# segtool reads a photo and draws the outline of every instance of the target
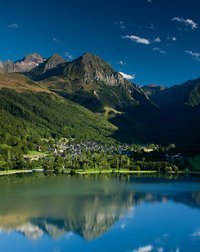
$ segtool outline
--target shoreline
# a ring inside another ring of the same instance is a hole
[[[86,171],[77,171],[74,173],[79,175],[100,174],[113,174],[111,173],[116,174],[155,174],[160,172],[157,171],[147,171],[149,170],[142,171],[138,171],[122,170],[113,170],[115,171],[111,170],[88,170]]]
[[[34,171],[30,170],[8,170],[6,171],[0,171],[0,176],[11,175],[20,174],[27,173],[31,173]]]
[[[78,175],[92,175],[111,174],[156,174],[160,175],[159,174],[186,175],[195,175],[200,176],[200,171],[180,171],[176,172],[172,171],[170,172],[164,173],[154,170],[150,171],[152,170],[135,171],[127,170],[114,170],[116,169],[110,170],[95,170],[92,169],[88,170],[74,170],[72,174],[71,170],[67,170],[59,173],[59,174]],[[13,175],[19,174],[38,173],[51,173],[55,171],[50,171],[36,170],[38,169],[34,170],[14,170],[0,171],[0,176]]]

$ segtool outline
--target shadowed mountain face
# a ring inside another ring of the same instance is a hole
[[[47,61],[31,71],[28,75],[32,80],[43,81],[47,87],[65,97],[79,103],[93,111],[98,111],[102,110],[104,106],[109,106],[113,108],[122,108],[126,106],[135,106],[147,104],[152,107],[151,103],[142,91],[135,85],[129,82],[119,73],[113,70],[110,65],[97,56],[87,53],[86,53],[72,62],[64,62],[60,60],[58,65],[47,70],[41,72],[41,69],[45,69],[45,67],[48,63],[48,59]]]
[[[50,75],[55,76],[59,75],[59,69],[62,64],[66,63],[66,60],[62,58],[59,54],[55,54],[53,55],[41,64],[36,67],[30,71],[27,75],[34,80],[39,81],[37,80],[42,80],[49,77]]]
[[[48,77],[48,78],[55,77],[54,72],[50,72],[45,76],[41,74],[38,70],[43,67],[46,71],[51,68],[46,68],[46,67],[52,59],[56,58],[57,64],[52,65],[51,69],[55,68],[60,64],[64,64],[58,68],[57,77],[65,78],[72,81],[79,80],[88,84],[95,81],[95,80],[105,82],[110,85],[124,84],[125,82],[124,78],[120,74],[116,72],[111,68],[109,64],[108,64],[97,56],[93,55],[89,53],[85,53],[85,54],[73,61],[68,63],[58,55],[54,55],[47,60],[43,65],[38,67],[31,71],[30,75],[32,79],[38,80],[42,80]]]
[[[200,135],[199,131],[200,123],[200,78],[195,80],[189,81],[181,85],[177,85],[166,89],[151,95],[150,100],[159,107],[159,112],[155,120],[155,128],[158,133],[158,138],[162,142],[170,143],[170,141],[175,143],[184,150],[188,149],[195,152],[199,152],[200,150],[199,141],[200,143]]]
[[[46,71],[43,71],[48,61],[48,60],[31,71],[27,74],[31,79],[39,81],[47,88],[63,97],[79,104],[87,108],[93,112],[105,113],[109,121],[119,128],[113,136],[117,140],[129,142],[138,141],[143,141],[148,133],[144,133],[144,129],[147,129],[146,124],[153,119],[151,115],[157,113],[157,109],[148,98],[142,90],[134,84],[124,79],[122,75],[114,70],[109,64],[97,56],[88,53],[85,54],[71,62],[64,63],[60,60],[60,64]]]
[[[159,92],[164,90],[168,88],[164,86],[160,86],[153,84],[149,84],[151,85],[143,86],[141,88],[148,97],[150,97],[154,95],[157,95]]]
[[[167,89],[162,90],[159,92],[152,94],[151,99],[153,102],[161,108],[168,109],[176,109],[177,107],[190,106],[192,107],[200,105],[200,79],[195,79],[197,80],[192,80],[180,85],[177,85]]]
[[[186,180],[174,180],[170,181],[158,179],[153,180],[143,179],[134,179],[128,182],[124,180],[116,179],[111,179],[105,176],[98,178],[63,178],[35,178],[27,177],[22,180],[17,178],[6,184],[0,182],[1,195],[0,212],[0,228],[2,232],[10,232],[15,231],[22,234],[26,237],[32,239],[38,239],[44,235],[48,235],[54,239],[58,239],[64,235],[74,233],[79,235],[86,240],[92,240],[99,237],[109,230],[115,223],[128,214],[132,217],[135,208],[144,203],[153,204],[171,201],[183,204],[192,208],[200,208],[200,198],[199,187],[195,182],[192,184]]]

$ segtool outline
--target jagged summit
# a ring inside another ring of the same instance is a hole
[[[135,85],[124,78],[120,73],[116,71],[104,60],[97,56],[87,52],[71,62],[66,62],[63,58],[56,54],[51,57],[28,73],[28,75],[32,80],[39,81],[45,81],[45,83],[50,89],[66,93],[68,98],[85,106],[93,111],[99,111],[105,106],[109,106],[113,108],[122,107],[129,105],[150,104],[150,102],[142,90]]]
[[[39,65],[27,74],[28,76],[34,80],[41,80],[49,77],[58,75],[58,73],[57,68],[61,65],[67,62],[64,58],[63,58],[58,54],[56,53],[54,54],[41,64]]]
[[[46,60],[43,64],[45,70],[47,70],[55,68],[60,64],[67,63],[65,62],[67,61],[58,54],[56,53],[54,54]]]
[[[42,58],[39,54],[36,53],[28,55],[25,58],[14,63],[11,61],[6,64],[0,64],[0,69],[3,68],[3,73],[24,72],[26,76],[35,81],[42,81],[44,86],[52,91],[60,92],[71,100],[77,102],[93,111],[102,111],[105,106],[120,110],[128,106],[138,106],[142,105],[152,107],[151,103],[142,90],[135,85],[124,78],[120,73],[116,71],[104,60],[97,56],[87,52],[71,62],[68,62],[58,54],[56,53],[47,59]],[[31,67],[31,71],[27,71],[28,67]]]
[[[41,56],[40,54],[36,53],[31,53],[33,54],[29,54],[27,55],[23,58],[19,60],[15,61],[15,63],[19,62],[22,63],[20,62],[25,62],[29,63],[30,62],[34,62],[38,64],[39,63],[43,63],[46,59]]]
[[[0,65],[0,73],[10,73],[15,72],[15,64],[10,60],[9,60],[5,62],[1,62]]]
[[[23,58],[14,62],[10,60],[4,62],[0,62],[0,73],[25,73],[31,71],[36,68],[43,69],[44,71],[55,68],[60,64],[64,63],[67,61],[58,54],[53,54],[50,58],[46,59],[39,54],[37,53],[33,53],[27,55]],[[43,71],[39,71],[39,73],[43,73]]]
[[[66,65],[64,69],[63,73],[65,77],[70,76],[74,79],[79,79],[83,81],[83,82],[90,83],[96,81],[98,81],[106,83],[110,85],[114,85],[119,84],[119,83],[124,84],[125,80],[124,79],[118,72],[114,71],[110,65],[105,61],[99,57],[90,53],[84,53],[83,55]]]
[[[99,64],[99,66],[104,66],[104,67],[106,66],[110,68],[112,67],[104,60],[98,56],[88,52],[85,52],[85,53],[73,61],[81,61],[86,64],[90,64],[88,63],[95,64]]]
[[[96,55],[89,52],[86,52],[81,55],[81,56],[74,60],[80,59],[88,61],[89,60],[99,60],[103,61],[100,57]]]
[[[44,62],[45,62],[46,59],[42,57],[42,56],[37,53],[32,53],[34,54],[29,54],[27,55],[22,59],[16,62],[15,61],[15,66],[16,72],[25,72],[29,71],[33,69]]]
[[[101,58],[89,52],[86,52],[82,54],[83,55],[79,57],[81,58]]]
[[[42,56],[37,53],[32,53],[34,54],[29,54],[27,55],[23,58],[14,62],[10,60],[4,62],[0,62],[0,73],[22,73],[27,72],[38,66],[40,64],[44,62],[46,60]]]
[[[157,94],[160,92],[165,90],[166,88],[167,90],[167,87],[163,85],[150,84],[148,85],[140,87],[142,88],[142,89],[149,98],[151,96]]]

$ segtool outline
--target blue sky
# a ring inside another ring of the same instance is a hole
[[[90,52],[101,57],[111,64],[116,70],[131,75],[135,76],[134,82],[140,85],[153,83],[157,84],[170,85],[181,83],[189,79],[200,77],[200,0],[132,0],[81,0],[50,0],[46,1],[32,0],[0,0],[0,7],[1,16],[0,21],[0,60],[16,60],[29,53],[37,52],[46,57],[56,52],[72,60],[85,52]]]

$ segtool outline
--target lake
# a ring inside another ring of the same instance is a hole
[[[26,175],[26,176],[1,177],[0,182],[0,252],[7,252],[15,251],[24,252],[108,252],[144,252],[155,251],[160,252],[169,251],[173,252],[186,251],[200,251],[200,178],[186,178],[166,179],[162,178],[118,177],[103,176],[91,177],[69,177],[65,176],[49,177],[42,175],[35,177]]]

